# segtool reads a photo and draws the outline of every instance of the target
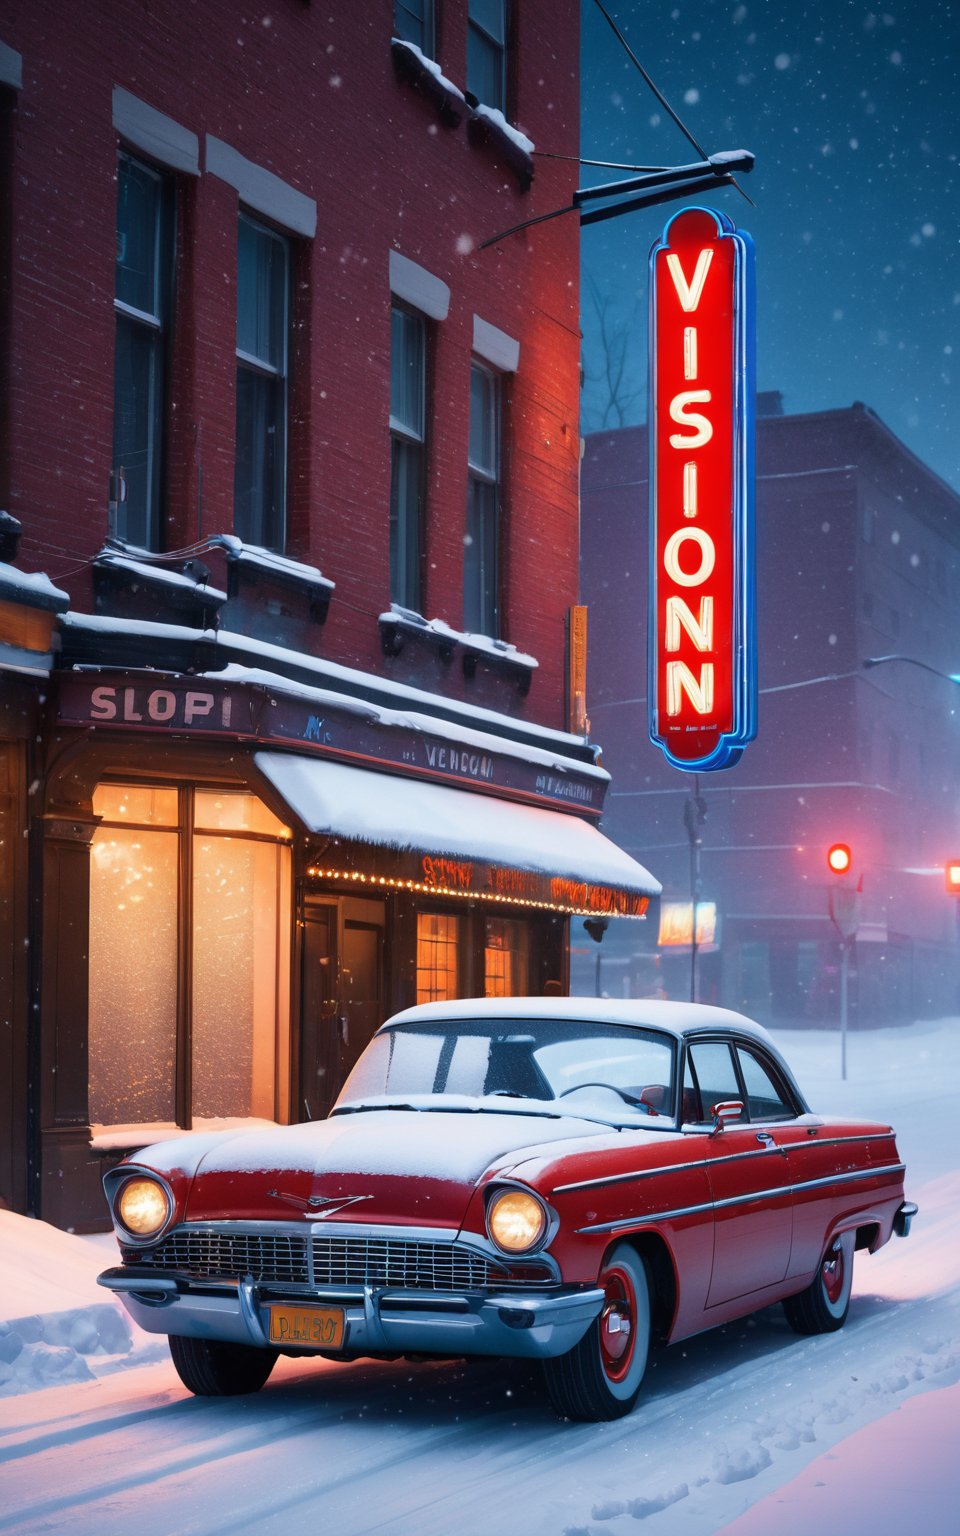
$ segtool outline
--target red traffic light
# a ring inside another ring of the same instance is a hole
[[[828,850],[827,855],[828,866],[832,873],[840,875],[848,873],[851,867],[852,858],[851,851],[848,845],[841,843],[833,844]]]
[[[950,894],[960,895],[960,858],[948,860],[945,866],[946,888]]]

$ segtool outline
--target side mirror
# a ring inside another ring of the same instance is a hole
[[[720,1133],[727,1121],[736,1121],[742,1116],[744,1108],[742,1101],[735,1100],[731,1101],[723,1101],[711,1106],[710,1114],[713,1120],[714,1134]]]

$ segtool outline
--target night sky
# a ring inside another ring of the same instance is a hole
[[[960,9],[947,0],[916,0],[875,9],[859,0],[820,0],[792,5],[730,0],[603,0],[649,74],[707,153],[747,147],[757,155],[756,170],[742,182],[758,206],[752,209],[733,189],[720,190],[710,201],[755,238],[758,270],[758,388],[782,391],[788,414],[865,402],[923,460],[960,490],[960,187],[959,183]],[[646,418],[646,309],[648,252],[667,218],[684,205],[679,202],[583,230],[584,431],[635,423]],[[653,165],[686,163],[699,157],[651,93],[592,0],[583,0],[583,108],[581,153],[589,157]],[[625,339],[624,375],[611,392],[605,362],[616,371]],[[629,174],[583,169],[583,185]],[[605,349],[600,340],[601,316],[610,338]]]

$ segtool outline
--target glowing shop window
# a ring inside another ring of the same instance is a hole
[[[110,1124],[175,1120],[175,1069],[177,1032],[178,925],[177,917],[178,833],[103,826],[93,836],[90,871],[89,1028],[89,1114],[93,1123]]]
[[[93,793],[93,812],[106,821],[129,825],[153,825],[177,828],[179,818],[177,789],[127,784],[99,784]]]
[[[487,919],[484,954],[484,996],[524,996],[528,990],[528,934],[521,923],[505,919]]]
[[[448,1000],[458,997],[459,919],[455,916],[421,913],[417,916],[417,1003]]]
[[[290,1059],[291,832],[252,794],[201,789],[186,795],[171,787],[102,784],[94,791],[94,810],[105,819],[94,835],[91,852],[89,1009],[89,1100],[91,1120],[99,1125],[178,1121],[177,1070],[190,1055],[191,1118],[288,1117],[287,1075],[277,1065]],[[192,928],[179,949],[184,914],[190,912]],[[195,824],[210,829],[194,833],[188,811],[193,803]]]
[[[199,1117],[244,1116],[274,1117],[277,1074],[278,999],[286,987],[289,970],[289,916],[281,928],[282,892],[289,891],[290,849],[236,837],[194,836],[193,929],[193,1113]]]
[[[197,829],[216,831],[259,834],[289,840],[291,831],[255,796],[241,792],[197,790],[195,797],[195,825]]]

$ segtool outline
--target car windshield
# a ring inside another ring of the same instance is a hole
[[[429,1101],[442,1098],[531,1101],[530,1108],[550,1102],[554,1111],[607,1120],[672,1120],[675,1113],[675,1041],[659,1031],[594,1022],[497,1018],[401,1024],[375,1036],[351,1072],[333,1113],[341,1113],[373,1100],[423,1109],[442,1107]]]

